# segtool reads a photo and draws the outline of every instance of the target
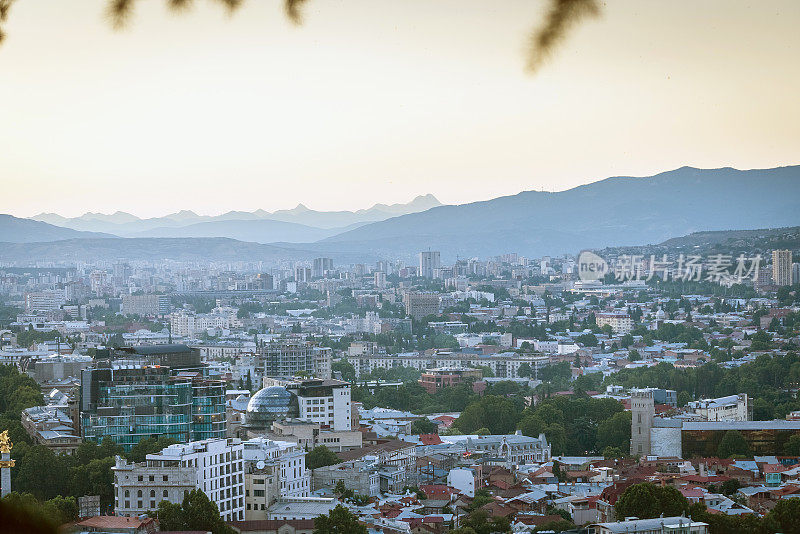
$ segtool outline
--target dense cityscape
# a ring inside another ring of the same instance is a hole
[[[800,0],[746,0],[435,0],[0,0],[0,534],[800,534]]]
[[[326,257],[267,266],[261,263],[104,262],[0,268],[2,314],[0,395],[4,497],[56,523],[99,532],[202,530],[217,532],[328,532],[315,517],[383,533],[526,532],[588,528],[597,533],[644,532],[658,522],[669,532],[752,532],[794,517],[789,498],[800,493],[800,338],[800,285],[797,249],[766,249],[757,238],[707,256],[685,256],[680,248],[607,249],[557,257],[527,258],[515,253],[443,263],[439,251],[421,251],[413,264],[398,260],[341,265]],[[790,242],[797,229],[785,229],[781,242]]]

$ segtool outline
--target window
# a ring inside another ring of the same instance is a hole
[[[162,479],[163,479],[164,482],[167,482],[168,480],[168,475],[163,475]]]
[[[264,497],[265,495],[265,490],[255,490],[253,491],[254,497]]]
[[[144,495],[143,494],[142,490],[138,490],[137,495],[138,498],[140,498]]]
[[[163,490],[163,497],[165,500],[168,496],[168,490],[164,489],[166,490]]]
[[[155,490],[151,490],[150,492],[150,496],[151,498],[155,498]]]

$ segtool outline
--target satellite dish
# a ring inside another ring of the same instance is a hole
[[[264,469],[265,465],[265,462],[263,461],[258,461],[256,464],[257,469],[262,470],[260,469]]]

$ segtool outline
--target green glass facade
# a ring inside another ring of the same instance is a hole
[[[110,437],[127,451],[142,439],[163,436],[182,442],[213,438],[224,438],[226,433],[224,394],[225,388],[223,381],[209,380],[198,373],[194,376],[176,376],[166,367],[149,367],[110,369],[87,369],[82,372],[81,401],[81,434],[84,439],[100,442],[106,437]]]

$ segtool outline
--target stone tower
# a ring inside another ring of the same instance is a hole
[[[645,456],[651,453],[651,430],[655,411],[654,406],[653,392],[648,390],[633,390],[631,393],[631,408],[632,418],[630,451],[631,455]]]

